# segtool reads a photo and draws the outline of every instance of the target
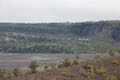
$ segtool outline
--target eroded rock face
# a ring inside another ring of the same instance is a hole
[[[94,35],[102,33],[103,30],[107,30],[105,31],[111,30],[111,34],[110,34],[112,39],[116,41],[116,42],[120,42],[120,22],[114,23],[116,22],[100,22],[92,23],[94,22],[91,22],[87,23],[76,23],[71,25],[72,27],[71,26],[71,31],[75,34],[79,35],[80,36],[94,36]]]
[[[103,31],[103,29],[107,28],[106,27],[106,24],[103,24],[103,25],[99,23],[84,23],[80,24],[75,24],[71,25],[73,26],[71,30],[74,34],[75,33],[80,36],[89,36],[97,34]]]
[[[116,27],[114,27],[112,31],[112,37],[116,42],[120,42],[120,26]]]

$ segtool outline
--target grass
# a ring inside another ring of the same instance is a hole
[[[62,74],[62,75],[66,77],[74,77],[76,75],[70,71],[65,71],[60,73]]]
[[[107,80],[118,80],[118,78],[116,76],[112,75],[113,76],[109,76]]]
[[[107,73],[107,69],[105,67],[101,67],[96,69],[96,73],[100,75],[105,75]]]
[[[113,62],[112,63],[116,65],[120,65],[120,61],[116,59],[115,59],[111,61]]]

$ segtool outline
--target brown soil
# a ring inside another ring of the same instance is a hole
[[[116,60],[120,62],[120,56],[112,58],[105,58],[90,60],[82,62],[78,65],[74,66],[66,67],[59,68],[48,71],[45,71],[33,74],[26,74],[22,76],[16,78],[10,79],[13,80],[108,80],[109,77],[112,76],[116,77],[118,80],[120,80],[120,64],[114,64],[113,65],[112,60]],[[107,70],[105,71],[107,72],[103,73],[100,74],[96,72],[96,69],[100,69],[102,67]],[[90,65],[91,66],[93,70],[90,70],[90,71],[84,67],[88,66],[86,65]]]

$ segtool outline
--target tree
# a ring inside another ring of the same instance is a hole
[[[38,65],[36,61],[32,61],[29,66],[29,67],[31,71],[31,73],[36,73],[37,72],[36,68],[37,70]]]

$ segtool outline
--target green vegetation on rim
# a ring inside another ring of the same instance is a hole
[[[116,49],[119,51],[120,50],[119,47],[116,47],[115,43],[119,42],[120,40],[119,34],[120,30],[120,26],[119,28],[120,22],[118,21],[102,21],[100,22],[94,22],[76,23],[48,23],[34,24],[30,24],[18,23],[20,24],[14,23],[0,23],[0,51],[3,52],[23,53],[100,53],[98,52],[104,53],[109,51],[110,50],[115,48]]]

